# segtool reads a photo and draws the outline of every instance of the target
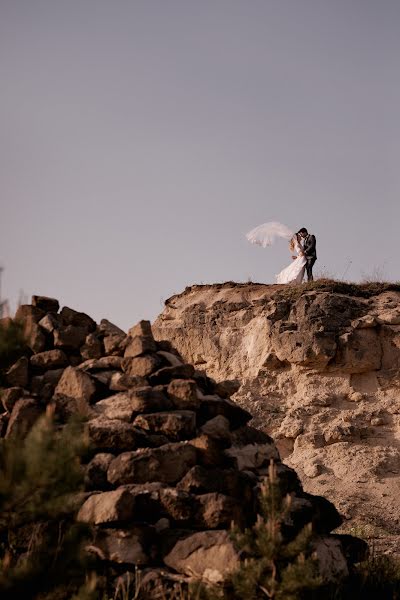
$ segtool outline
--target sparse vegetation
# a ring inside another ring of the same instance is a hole
[[[38,420],[24,441],[12,438],[0,440],[0,595],[3,600],[18,598],[68,598],[71,594],[63,596],[59,590],[54,597],[55,591],[79,584],[85,578],[83,543],[89,532],[86,525],[74,522],[73,515],[77,507],[75,494],[82,488],[83,476],[80,459],[86,447],[79,423],[71,423],[60,430],[53,421],[53,415],[49,412]]]
[[[22,324],[16,321],[10,320],[5,320],[4,324],[0,324],[0,386],[2,385],[5,371],[21,356],[26,352],[26,345],[24,337]]]

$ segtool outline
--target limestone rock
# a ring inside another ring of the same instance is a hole
[[[218,531],[207,531],[195,533],[177,542],[173,548],[164,558],[165,563],[176,571],[180,573],[202,579],[210,583],[214,584],[223,582],[228,576],[233,571],[238,567],[239,561],[238,555],[227,532]]]
[[[107,478],[107,471],[111,461],[116,457],[112,454],[108,453],[98,453],[91,460],[86,467],[85,474],[85,487],[89,490],[107,490],[109,486]]]
[[[160,360],[157,356],[153,355],[143,355],[145,356],[133,357],[135,358],[127,357],[125,358],[122,364],[122,370],[130,376],[139,377],[148,377],[152,373],[157,370],[160,365]]]
[[[93,543],[90,547],[91,552],[95,551],[103,560],[120,565],[133,566],[137,566],[146,565],[149,561],[149,549],[152,532],[150,528],[132,526],[128,529],[97,529]]]
[[[87,425],[90,443],[97,451],[112,452],[123,452],[129,450],[135,449],[140,446],[147,445],[145,436],[130,424],[120,420],[114,419],[110,419],[100,416],[89,421]]]
[[[122,489],[111,491],[92,495],[85,501],[78,513],[77,520],[90,523],[97,525],[107,525],[129,521],[133,518],[134,510],[134,499],[127,490]]]
[[[46,313],[51,312],[57,313],[59,309],[59,303],[57,299],[52,298],[44,296],[33,295],[31,300],[32,305],[46,312]]]
[[[13,408],[17,401],[25,395],[25,391],[20,387],[13,387],[4,389],[0,392],[1,394],[1,401],[3,406],[6,411],[11,412]]]
[[[106,319],[102,319],[98,328],[99,332],[99,333],[103,334],[103,336],[115,335],[125,337],[125,332],[117,326]]]
[[[61,350],[57,349],[53,349],[33,355],[30,359],[30,362],[33,367],[38,370],[45,371],[51,369],[56,369],[67,366],[69,361],[65,353]]]
[[[103,345],[101,341],[95,333],[89,333],[85,339],[85,343],[81,346],[80,351],[83,360],[94,359],[98,359],[102,357],[103,351]]]
[[[142,415],[138,415],[134,421],[134,425],[152,433],[160,433],[165,435],[172,440],[180,440],[189,439],[195,435],[196,431],[196,415],[193,411],[183,410],[179,411],[168,412],[168,411]]]
[[[23,398],[18,400],[17,401],[12,410],[5,436],[6,438],[12,436],[24,437],[42,413],[42,411],[36,400],[31,398]]]
[[[70,325],[85,328],[88,333],[96,331],[96,324],[94,320],[86,314],[72,309],[68,307],[63,307],[60,313],[60,318],[64,325]]]
[[[6,374],[7,383],[12,386],[25,388],[28,384],[29,378],[29,360],[25,357],[20,357],[8,370]]]
[[[108,471],[108,478],[109,482],[115,485],[120,485],[132,483],[141,483],[157,481],[170,484],[175,483],[180,480],[189,469],[196,464],[197,454],[196,449],[191,445],[184,442],[166,444],[158,448],[139,450],[135,452],[129,452],[121,454],[112,461]]]
[[[95,385],[92,379],[85,372],[73,367],[67,367],[64,372],[55,390],[55,395],[65,396],[77,399],[81,398],[90,403],[96,391]]]
[[[156,352],[156,345],[154,340],[152,336],[134,336],[136,337],[129,338],[125,349],[124,356],[127,357],[136,357],[146,353]]]
[[[176,409],[197,409],[200,405],[200,399],[196,382],[194,380],[186,379],[173,379],[169,384],[167,390],[168,395]]]
[[[68,325],[62,328],[53,330],[54,342],[54,346],[57,348],[77,350],[83,345],[86,339],[87,335],[87,329],[84,327],[75,326],[71,325]]]

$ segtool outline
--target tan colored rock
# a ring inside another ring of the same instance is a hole
[[[24,398],[17,400],[12,410],[5,435],[6,438],[13,436],[24,437],[32,427],[42,413],[42,410],[36,400],[31,398]]]
[[[50,350],[33,355],[30,359],[30,362],[33,368],[43,371],[51,369],[57,369],[68,365],[68,359],[65,353],[62,350],[57,349],[53,350]]]
[[[71,367],[67,367],[56,387],[55,391],[55,395],[65,396],[77,399],[84,399],[88,404],[92,400],[95,394],[96,390],[95,384],[89,375],[77,368]]]
[[[133,424],[136,426],[152,433],[160,433],[166,435],[169,439],[178,441],[180,440],[189,439],[195,435],[196,431],[196,416],[195,412],[186,410],[176,411],[171,412],[167,411],[148,414],[141,414],[136,417]]]
[[[223,582],[239,565],[239,560],[238,555],[226,531],[207,531],[195,533],[177,542],[170,552],[164,558],[164,562],[176,571],[183,574],[197,578],[202,579],[207,582],[214,584]]]
[[[125,350],[124,355],[126,357],[136,357],[146,353],[156,352],[156,345],[154,340],[152,336],[136,336],[134,337],[129,337]]]
[[[98,453],[91,460],[86,467],[85,472],[85,488],[88,490],[107,490],[109,486],[107,478],[107,471],[111,461],[116,457],[110,453]]]
[[[118,335],[112,334],[114,335],[109,335],[103,338],[103,342],[106,355],[112,355],[123,356],[124,348],[124,343],[126,339],[126,335]]]
[[[212,438],[219,440],[227,441],[231,439],[230,428],[230,424],[228,419],[221,415],[219,415],[207,421],[206,421],[200,430],[202,434],[204,434]]]
[[[85,343],[81,346],[80,351],[83,360],[94,359],[98,359],[102,356],[103,352],[103,345],[101,341],[95,333],[89,333],[85,339]]]
[[[38,323],[45,315],[44,311],[38,307],[30,305],[20,305],[16,311],[14,319],[17,321],[27,321]]]
[[[0,391],[1,397],[1,402],[3,406],[6,411],[11,412],[15,404],[19,399],[23,398],[26,393],[23,388],[19,387],[10,387]]]
[[[6,379],[8,384],[14,387],[20,387],[24,388],[27,387],[29,379],[29,360],[25,357],[20,357],[8,370],[6,374]]]
[[[68,307],[63,307],[60,313],[60,318],[64,325],[70,325],[85,328],[87,331],[87,333],[96,331],[96,324],[94,320],[86,314],[81,312],[76,311]]]
[[[112,376],[109,385],[110,391],[126,391],[134,387],[143,387],[147,386],[147,380],[143,377],[133,377],[124,373],[116,372]]]
[[[142,356],[133,358],[129,357],[125,358],[122,364],[122,370],[130,376],[147,377],[152,373],[156,371],[160,365],[160,360],[157,356],[151,355],[146,355]]]
[[[39,326],[44,330],[49,333],[52,333],[55,329],[60,327],[60,319],[56,315],[49,313],[51,314],[46,314],[39,322]]]
[[[54,344],[55,348],[65,348],[73,350],[78,350],[84,343],[86,339],[87,335],[87,328],[77,326],[70,325],[57,329],[53,330]]]
[[[136,566],[142,566],[149,563],[149,550],[147,549],[150,545],[150,528],[133,526],[128,529],[96,529],[95,536],[93,542],[89,548],[89,551],[94,552],[102,559],[119,565]]]
[[[122,358],[117,356],[102,356],[104,357],[89,359],[83,362],[79,365],[79,369],[86,371],[93,372],[100,370],[109,370],[120,369],[122,365]]]
[[[174,406],[178,409],[195,409],[199,407],[200,403],[200,399],[196,382],[194,380],[186,379],[173,379],[169,384],[167,390],[169,398],[172,400]]]
[[[340,541],[336,539],[324,537],[320,537],[313,545],[316,555],[318,563],[318,567],[319,573],[324,583],[334,583],[347,577],[349,573],[346,559],[345,559]]]
[[[244,524],[244,518],[240,502],[236,499],[223,494],[214,492],[200,495],[197,498],[199,508],[196,517],[199,526],[206,529],[217,529],[230,527],[233,523],[239,526]]]
[[[161,358],[166,360],[167,363],[171,366],[179,366],[183,364],[183,363],[180,358],[179,358],[174,354],[170,352],[161,350],[160,349],[157,353]]]
[[[33,322],[34,323],[27,323],[24,332],[28,347],[35,353],[43,352],[46,348],[46,338],[42,329],[38,324]]]
[[[91,444],[97,451],[116,452],[122,452],[135,449],[146,444],[145,436],[142,434],[130,424],[120,420],[114,419],[110,419],[100,416],[101,417],[91,419],[87,424],[89,439]]]
[[[77,520],[90,523],[97,525],[101,525],[125,522],[130,521],[134,515],[134,499],[127,490],[121,489],[118,490],[91,495],[82,506],[77,516]]]
[[[153,335],[151,326],[150,321],[146,320],[141,320],[128,331],[128,335],[133,338],[137,336],[141,336],[150,337]]]
[[[158,448],[139,450],[135,452],[128,452],[121,454],[112,461],[108,471],[108,481],[114,485],[122,485],[132,483],[141,483],[157,481],[170,484],[179,481],[188,470],[196,464],[197,456],[196,449],[191,445],[185,442],[166,444]]]
[[[37,295],[33,295],[31,301],[32,305],[48,313],[48,312],[52,313],[57,313],[59,309],[59,303],[57,299],[44,296]]]
[[[117,326],[106,319],[102,319],[98,327],[99,333],[103,334],[104,336],[115,335],[122,336],[126,336],[125,332]]]

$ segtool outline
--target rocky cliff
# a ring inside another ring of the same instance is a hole
[[[15,318],[24,328],[27,344],[24,354],[4,373],[7,385],[1,392],[0,437],[23,436],[50,405],[61,427],[71,415],[78,413],[85,417],[90,453],[85,464],[86,484],[77,518],[94,526],[90,550],[99,560],[113,568],[133,570],[136,565],[145,568],[150,587],[160,574],[199,577],[209,582],[221,582],[238,563],[239,556],[227,532],[233,520],[238,526],[252,525],[256,518],[259,489],[273,460],[276,468],[278,485],[283,495],[290,494],[291,500],[282,532],[289,542],[308,522],[313,522],[313,542],[323,579],[328,582],[348,574],[348,564],[364,555],[364,544],[349,536],[329,535],[343,521],[336,508],[326,499],[305,492],[294,470],[281,463],[274,441],[266,434],[248,425],[252,414],[228,399],[235,386],[219,385],[189,363],[182,361],[168,342],[155,342],[149,322],[143,320],[126,334],[107,320],[97,324],[87,315],[66,307],[60,311],[58,300],[35,296],[32,305],[20,306]],[[205,357],[207,328],[198,323],[192,333],[204,336],[188,346],[205,343],[201,353]],[[288,371],[287,358],[275,358],[277,369]],[[24,554],[27,542],[25,537],[13,551]],[[228,335],[226,347],[221,345],[223,360],[230,358]],[[252,359],[248,355],[246,377],[250,379]],[[188,337],[181,335],[177,341],[190,340],[192,331],[187,330]],[[220,374],[232,376],[233,364]],[[216,376],[222,363],[211,369]],[[239,353],[236,368],[241,370]]]
[[[236,380],[240,386],[233,398],[254,415],[253,424],[276,438],[281,455],[286,463],[296,468],[307,491],[320,494],[335,502],[350,524],[360,526],[375,535],[392,536],[392,546],[395,551],[400,531],[400,507],[398,501],[400,466],[400,286],[372,284],[360,286],[328,282],[316,282],[298,287],[254,284],[233,284],[193,286],[167,300],[165,308],[154,324],[155,338],[171,341],[185,359],[217,380]]]

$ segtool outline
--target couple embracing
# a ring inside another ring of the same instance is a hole
[[[316,240],[315,235],[309,234],[306,228],[303,227],[291,237],[289,244],[289,248],[292,254],[293,262],[276,276],[276,280],[278,284],[301,284],[306,270],[307,276],[308,281],[313,281],[313,274],[312,269],[317,258],[316,251]]]

